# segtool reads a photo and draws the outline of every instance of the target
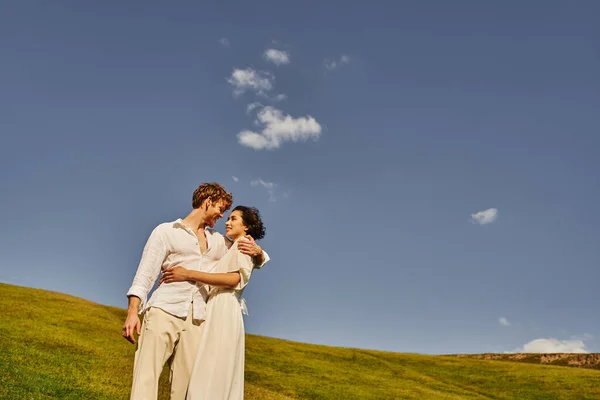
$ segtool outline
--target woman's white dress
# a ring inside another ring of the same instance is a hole
[[[206,318],[200,327],[201,338],[191,375],[190,383],[188,387],[187,400],[243,400],[244,391],[245,334],[242,313],[245,308],[245,303],[241,297],[243,290],[250,278],[253,264],[250,257],[241,253],[238,249],[238,239],[218,263],[213,272],[222,273],[239,271],[241,279],[235,289],[212,288],[207,305]]]

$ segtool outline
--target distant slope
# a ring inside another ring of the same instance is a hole
[[[539,354],[517,353],[500,354],[490,353],[482,354],[461,354],[455,355],[456,357],[487,360],[496,360],[550,365],[587,368],[600,370],[600,353],[594,353],[581,354],[573,353],[559,353]]]
[[[263,337],[248,335],[246,377],[248,399],[469,399],[600,399],[600,371],[512,362],[474,359],[450,356],[429,356],[360,350],[311,345]],[[128,399],[134,347],[120,337],[120,331],[126,310],[100,305],[71,296],[35,289],[0,284],[0,399]],[[166,387],[162,387],[160,398],[167,399]]]

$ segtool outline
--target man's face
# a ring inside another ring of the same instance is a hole
[[[206,213],[206,224],[211,227],[214,227],[218,219],[222,218],[226,207],[224,202],[220,200],[216,202],[209,202],[209,204]]]

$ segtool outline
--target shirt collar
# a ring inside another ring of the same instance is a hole
[[[173,227],[179,227],[183,229],[187,232],[195,236],[196,236],[192,229],[190,227],[183,223],[183,219],[179,218],[173,222]],[[204,230],[205,230],[207,242],[208,247],[206,252],[210,251],[212,248],[212,238],[213,234],[215,231],[211,228],[207,226],[205,226]]]
[[[191,227],[187,226],[183,221],[181,218],[179,218],[173,222],[173,225],[174,227],[178,226],[192,230]],[[207,231],[211,230],[212,228],[208,227],[210,226],[205,226],[204,230]]]
[[[192,230],[188,226],[184,224],[182,219],[180,218],[179,218],[173,222],[173,227],[179,227]]]

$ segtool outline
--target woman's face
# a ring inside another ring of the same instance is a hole
[[[239,210],[234,210],[229,216],[225,224],[226,232],[226,236],[233,240],[246,235],[246,231],[247,229],[243,222],[242,216],[242,212]]]

